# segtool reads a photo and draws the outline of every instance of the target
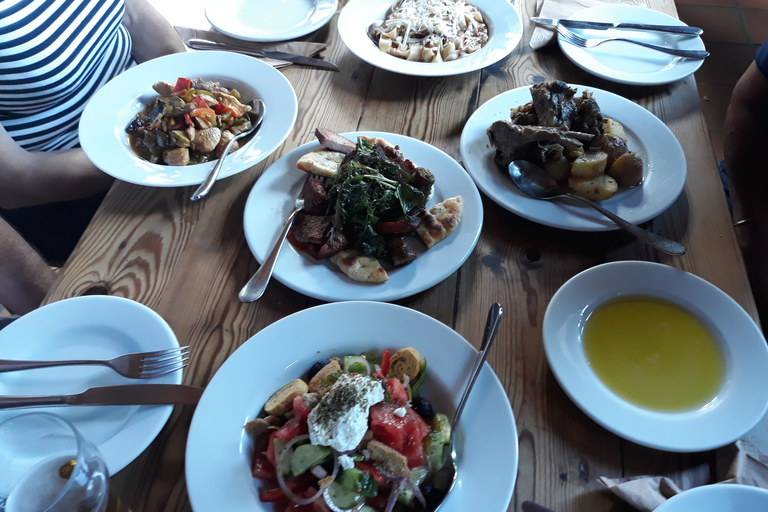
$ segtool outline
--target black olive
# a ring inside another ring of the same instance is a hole
[[[310,380],[327,364],[321,361],[318,361],[311,366],[308,372],[308,380]]]
[[[411,403],[412,408],[423,418],[429,420],[433,418],[435,414],[431,403],[427,400],[423,398],[414,398]]]
[[[426,481],[420,485],[420,489],[424,497],[427,504],[427,508],[431,510],[439,504],[445,498],[446,492],[433,486],[433,485],[430,481]]]

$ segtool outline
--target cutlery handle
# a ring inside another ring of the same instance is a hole
[[[617,38],[614,40],[628,42],[662,52],[680,57],[692,59],[703,59],[709,56],[709,52],[702,50],[689,50],[669,48],[631,39]]]
[[[643,242],[669,255],[683,255],[686,251],[685,247],[678,243],[655,234],[631,223],[590,200],[570,193],[564,194],[568,197],[579,201],[592,207]]]
[[[192,195],[190,198],[191,201],[196,201],[203,198],[209,193],[219,174],[225,156],[229,154],[230,148],[237,138],[233,138],[227,145],[222,153],[222,157],[217,160],[213,168],[204,181]]]
[[[615,28],[620,29],[631,29],[655,31],[689,35],[699,35],[704,32],[701,28],[688,26],[662,25],[640,24],[619,22],[615,24]]]
[[[0,359],[0,373],[30,369],[74,365],[83,365],[106,364],[100,361],[86,360],[45,361],[11,360]]]
[[[58,405],[65,405],[67,402],[65,394],[64,396],[0,396],[0,409],[20,407]]]
[[[243,288],[238,295],[241,301],[247,303],[254,302],[262,296],[272,275],[279,254],[295,217],[299,210],[294,208],[287,219],[275,245],[263,263]]]

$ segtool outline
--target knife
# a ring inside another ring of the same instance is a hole
[[[533,17],[530,20],[540,25],[551,27],[555,27],[559,24],[569,28],[606,29],[630,29],[656,31],[699,36],[704,31],[700,28],[687,26],[663,25],[658,25],[618,22],[600,22],[564,19],[553,19]]]
[[[231,51],[248,55],[276,59],[334,71],[338,72],[340,70],[338,66],[330,62],[318,59],[277,51],[248,48],[207,40],[194,38],[186,41],[187,46],[194,49],[203,50],[212,50]]]
[[[0,409],[18,407],[53,405],[157,405],[180,404],[194,404],[198,402],[203,392],[203,388],[192,386],[169,384],[136,384],[134,385],[122,385],[91,388],[82,393],[56,396],[0,396]]]

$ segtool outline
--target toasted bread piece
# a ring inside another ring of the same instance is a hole
[[[316,392],[320,387],[321,382],[325,379],[330,375],[341,371],[341,366],[337,359],[332,359],[329,363],[324,366],[310,381],[308,387],[310,392]]]
[[[363,135],[359,135],[361,136],[358,136],[358,140],[363,139],[368,141],[372,144],[378,144],[385,147],[389,147],[394,146],[393,144],[389,142],[384,139],[376,137],[371,137]]]
[[[293,408],[293,400],[295,397],[308,392],[308,387],[307,383],[300,379],[296,379],[283,386],[270,397],[265,406],[265,411],[271,415],[280,416],[285,414]]]
[[[386,270],[382,267],[377,259],[363,254],[353,249],[348,249],[340,252],[331,257],[331,261],[339,267],[347,276],[356,281],[374,283],[381,283],[387,281],[389,278]]]
[[[428,248],[432,247],[439,242],[446,238],[454,231],[461,221],[463,209],[463,201],[461,196],[455,196],[457,197],[449,198],[431,208],[424,215],[421,223],[416,231]]]
[[[390,365],[387,376],[391,378],[397,378],[403,380],[403,375],[407,375],[412,383],[418,376],[420,369],[421,357],[418,351],[414,348],[408,347],[399,350],[392,355],[390,359]]]
[[[366,447],[371,459],[375,465],[388,475],[398,477],[408,478],[410,475],[407,458],[396,450],[376,440],[370,440]]]
[[[338,170],[345,156],[344,153],[325,149],[310,152],[302,156],[297,163],[297,168],[315,175],[333,178],[338,172]]]

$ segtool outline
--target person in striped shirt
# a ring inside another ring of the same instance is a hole
[[[56,277],[49,265],[51,259],[65,260],[113,179],[95,167],[79,147],[77,134],[80,115],[92,94],[112,78],[131,66],[163,55],[186,51],[184,44],[169,23],[145,0],[1,0],[0,5],[0,168],[0,303],[13,313],[22,314],[35,309],[41,302]],[[71,240],[57,239],[61,231],[69,231]]]

